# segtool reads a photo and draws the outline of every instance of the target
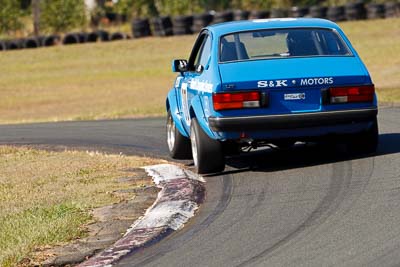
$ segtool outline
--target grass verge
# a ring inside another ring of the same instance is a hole
[[[174,80],[175,75],[170,70],[170,63],[173,58],[187,58],[196,37],[196,35],[161,38],[155,37],[116,42],[53,47],[31,50],[9,51],[0,53],[0,123],[13,123],[26,122],[112,118],[139,116],[151,116],[164,114],[165,97]],[[381,101],[400,102],[400,19],[391,19],[345,22],[340,24],[366,64],[375,83]]]
[[[112,155],[74,151],[52,152],[23,147],[0,146],[0,220],[0,266],[15,266],[34,251],[39,248],[68,242],[86,235],[85,225],[91,221],[90,211],[94,208],[119,202],[134,197],[133,193],[119,195],[116,190],[127,189],[136,186],[151,185],[151,179],[145,180],[138,180],[134,185],[118,182],[117,178],[132,176],[133,168],[155,163],[155,160],[130,156]]]

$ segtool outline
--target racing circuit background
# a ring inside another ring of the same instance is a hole
[[[195,218],[182,230],[120,262],[119,266],[301,266],[333,265],[338,266],[395,266],[400,263],[399,246],[400,130],[399,126],[400,78],[400,5],[398,1],[361,2],[333,1],[113,1],[44,0],[23,1],[3,0],[0,6],[0,266],[32,266],[44,264],[60,245],[75,244],[87,236],[92,222],[98,219],[93,212],[112,206],[130,207],[127,213],[118,213],[112,228],[126,219],[131,223],[151,205],[158,192],[148,178],[135,168],[169,160],[165,140],[165,97],[175,77],[169,68],[173,58],[187,58],[198,32],[206,25],[233,20],[286,17],[320,17],[336,21],[348,36],[369,70],[376,87],[380,104],[379,110],[380,142],[377,155],[356,157],[345,155],[340,145],[328,152],[317,146],[299,146],[289,151],[254,152],[240,159],[230,158],[225,173],[206,178],[206,198]],[[86,258],[74,251],[74,260]],[[193,162],[187,161],[185,165],[190,169]]]

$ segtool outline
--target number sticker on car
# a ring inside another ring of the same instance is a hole
[[[182,83],[181,88],[181,93],[182,109],[186,124],[189,125],[190,125],[190,118],[189,114],[188,101],[187,90],[188,84],[186,83]]]
[[[304,100],[306,98],[305,93],[290,93],[288,94],[284,94],[284,100]]]

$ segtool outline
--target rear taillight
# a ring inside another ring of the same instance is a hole
[[[247,108],[255,108],[260,107],[260,92],[237,92],[233,93],[213,93],[213,100],[214,110],[236,109]]]
[[[339,87],[329,88],[330,103],[342,103],[365,102],[372,102],[374,98],[374,96],[375,90],[374,85],[369,85],[365,86],[357,86]]]

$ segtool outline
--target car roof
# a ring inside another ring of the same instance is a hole
[[[261,19],[249,20],[237,21],[215,24],[207,27],[208,30],[219,36],[235,32],[242,31],[248,31],[257,30],[278,28],[305,27],[328,28],[332,28],[340,30],[339,26],[335,23],[331,21],[323,19],[311,18],[278,18],[274,19]]]

